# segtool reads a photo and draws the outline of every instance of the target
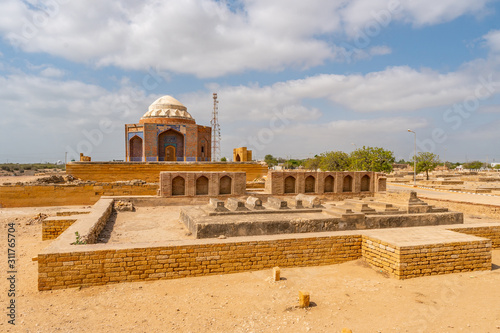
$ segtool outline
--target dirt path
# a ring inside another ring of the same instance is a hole
[[[41,224],[26,225],[25,221],[37,213],[55,214],[56,207],[46,208],[0,209],[0,247],[2,267],[0,281],[1,309],[0,332],[339,332],[345,326],[356,332],[500,332],[500,300],[498,291],[500,284],[500,249],[493,252],[494,271],[426,277],[401,281],[386,276],[367,266],[362,260],[330,266],[282,269],[282,281],[270,282],[271,270],[163,281],[128,283],[88,288],[37,292],[37,263],[30,260],[50,242],[40,240]],[[17,222],[18,279],[17,308],[17,324],[15,328],[8,324],[5,313],[7,284],[5,271],[7,238],[5,224],[11,221]],[[310,291],[313,306],[307,309],[297,309],[299,290]]]

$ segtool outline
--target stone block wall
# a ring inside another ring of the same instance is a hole
[[[57,238],[61,234],[70,226],[76,221],[76,218],[62,217],[52,217],[45,219],[42,223],[42,240],[48,240]]]
[[[129,181],[139,179],[150,183],[154,183],[158,182],[159,172],[164,171],[193,172],[246,172],[246,181],[252,181],[256,179],[261,178],[267,174],[268,170],[267,166],[252,162],[231,163],[229,162],[132,162],[71,162],[66,165],[66,173],[80,179],[89,181],[104,182]]]
[[[261,239],[250,241],[237,241],[223,240],[215,242],[154,247],[119,249],[121,248],[94,251],[90,246],[81,245],[61,251],[47,252],[38,255],[38,290],[46,290],[85,286],[90,286],[131,281],[145,281],[231,273],[265,269],[277,266],[288,267],[327,265],[340,263],[361,258],[361,236],[343,235],[344,236],[310,237],[289,236],[278,239]]]
[[[300,171],[269,171],[266,180],[266,192],[276,195],[304,193],[309,194],[350,193],[371,193],[386,190],[386,178],[383,174],[372,172],[334,172]]]
[[[246,176],[244,172],[160,172],[160,196],[164,197],[187,196],[207,196],[236,195],[245,195],[246,191]]]
[[[492,248],[500,248],[500,226],[494,226],[486,224],[482,224],[480,225],[472,225],[466,228],[462,227],[449,227],[448,230],[476,236],[486,238],[491,240],[492,244]]]
[[[0,186],[0,207],[6,208],[15,207],[38,207],[51,206],[74,205],[89,205],[94,204],[103,196],[144,195],[157,195],[158,184],[140,184],[102,183],[88,184],[68,185],[64,184],[48,185],[4,185]]]
[[[482,270],[491,270],[491,240],[481,240],[466,242],[443,243],[413,246],[395,246],[375,238],[363,235],[362,242],[362,255],[368,263],[383,270],[399,279],[405,279],[424,276]]]

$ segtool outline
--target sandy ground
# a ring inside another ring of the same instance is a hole
[[[271,270],[233,274],[162,281],[127,283],[96,287],[42,292],[37,291],[37,263],[30,260],[51,241],[41,242],[41,224],[25,225],[28,219],[38,213],[54,215],[58,207],[45,208],[0,209],[0,247],[2,267],[0,279],[1,309],[0,332],[339,332],[345,326],[356,332],[500,332],[500,250],[493,250],[493,271],[425,277],[401,281],[389,277],[371,268],[361,260],[338,265],[315,267],[282,269],[282,281],[271,282]],[[7,232],[6,223],[17,222],[18,279],[16,300],[17,312],[16,327],[9,326],[6,315],[7,287],[6,274]],[[305,309],[297,309],[299,289],[311,292],[312,307]],[[478,221],[467,219],[466,223]]]
[[[37,180],[37,179],[45,177],[46,176],[0,176],[0,185],[5,183],[9,183],[14,184],[18,182],[32,182]]]
[[[173,240],[194,239],[194,237],[180,220],[179,222],[180,206],[161,206],[157,207],[136,207],[134,212],[122,212],[114,213],[110,218],[106,226],[100,234],[99,242],[108,243],[127,243],[165,241]]]

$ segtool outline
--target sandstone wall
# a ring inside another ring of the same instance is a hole
[[[160,172],[160,196],[164,197],[181,196],[194,196],[201,195],[213,197],[224,195],[245,195],[246,191],[246,180],[244,172]]]
[[[204,172],[209,171],[246,172],[246,181],[252,181],[266,175],[268,170],[267,166],[263,166],[257,163],[246,162],[234,163],[218,162],[220,163],[204,162],[137,162],[73,162],[66,165],[66,173],[83,180],[103,182],[128,181],[138,179],[148,182],[158,183],[159,179],[159,175],[161,171],[173,171],[182,172],[193,171]]]
[[[362,254],[364,259],[373,266],[378,267],[399,279],[405,279],[424,276],[481,270],[491,270],[491,240],[483,240],[464,242],[437,244],[410,246],[401,247],[392,245],[372,237],[363,236],[362,243]]]
[[[60,217],[51,217],[42,221],[42,240],[48,240],[57,238],[61,234],[70,226],[76,221],[76,218]]]
[[[97,202],[101,196],[149,195],[157,195],[158,184],[141,184],[135,185],[111,183],[102,183],[104,184],[54,185],[6,185],[0,186],[0,207],[6,208],[15,207],[37,207],[67,205],[91,205]]]
[[[265,188],[266,192],[277,195],[281,195],[289,193],[329,194],[346,193],[369,193],[386,191],[386,178],[383,174],[363,171],[357,172],[334,172],[285,170],[287,171],[269,171],[266,180]]]
[[[335,264],[357,259],[361,256],[361,236],[356,235],[309,237],[291,236],[265,240],[241,241],[222,240],[200,244],[193,242],[191,244],[140,248],[94,250],[96,246],[76,245],[69,249],[38,254],[38,290],[47,290],[83,286],[88,286],[131,281],[144,281],[241,272],[271,268],[275,266],[289,267],[325,265]]]

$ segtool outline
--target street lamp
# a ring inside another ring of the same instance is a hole
[[[416,145],[416,132],[415,132],[410,129],[408,129],[408,132],[410,132],[414,134],[414,187],[416,187],[416,156],[417,152]]]

